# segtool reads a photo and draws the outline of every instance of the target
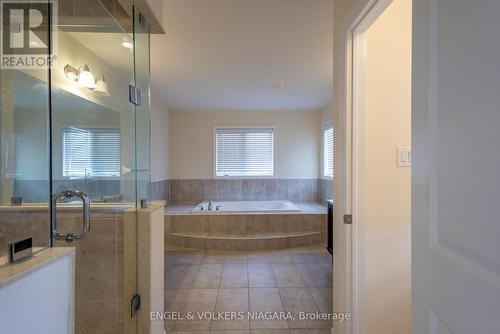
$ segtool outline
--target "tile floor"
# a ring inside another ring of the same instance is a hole
[[[168,334],[299,334],[305,333],[314,334],[329,334],[332,323],[327,320],[302,320],[298,318],[300,312],[313,313],[317,312],[328,313],[332,312],[332,272],[331,257],[321,244],[307,247],[274,251],[242,252],[230,252],[170,249],[166,251],[165,282],[165,311],[170,312],[179,312],[184,320],[167,320],[165,326]],[[244,317],[233,317],[228,320],[208,319],[186,319],[187,312],[216,312],[243,312]],[[288,319],[249,319],[248,312],[272,312],[273,315],[282,312],[294,316]]]

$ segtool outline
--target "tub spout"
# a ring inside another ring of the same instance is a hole
[[[209,201],[208,206],[208,208],[207,208],[210,212],[212,209],[212,203],[213,205],[212,201]]]

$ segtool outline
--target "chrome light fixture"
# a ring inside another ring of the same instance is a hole
[[[88,65],[80,66],[78,69],[68,64],[64,68],[65,75],[69,80],[77,83],[81,86],[89,89],[97,91],[109,96],[109,92],[107,83],[103,75],[99,77],[95,78],[93,73],[90,70]]]

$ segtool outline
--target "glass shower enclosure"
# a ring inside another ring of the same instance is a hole
[[[75,333],[136,333],[138,324],[134,311],[134,297],[137,293],[137,211],[143,203],[149,201],[150,169],[149,60],[149,25],[136,8],[106,7],[98,0],[75,1],[71,0],[25,2],[2,0],[1,24],[2,28],[2,62],[0,73],[0,265],[8,265],[8,243],[21,239],[33,237],[34,252],[50,247],[76,247]],[[4,61],[6,55],[15,62]]]

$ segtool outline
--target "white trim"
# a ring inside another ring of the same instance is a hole
[[[346,100],[345,121],[346,129],[345,133],[346,149],[346,189],[345,194],[346,198],[345,213],[353,215],[352,238],[352,287],[352,334],[366,334],[367,330],[365,305],[366,299],[365,283],[364,234],[364,203],[363,199],[364,177],[364,108],[363,75],[366,62],[366,39],[365,32],[381,15],[393,0],[370,0],[352,24],[347,31],[346,46]]]
[[[212,153],[213,163],[213,179],[271,179],[276,177],[276,126],[274,125],[243,125],[217,125],[213,126],[213,143],[212,147],[213,151]],[[268,175],[234,176],[217,176],[217,150],[216,133],[217,129],[226,129],[224,128],[231,129],[272,129],[273,137],[273,170],[272,175]]]

